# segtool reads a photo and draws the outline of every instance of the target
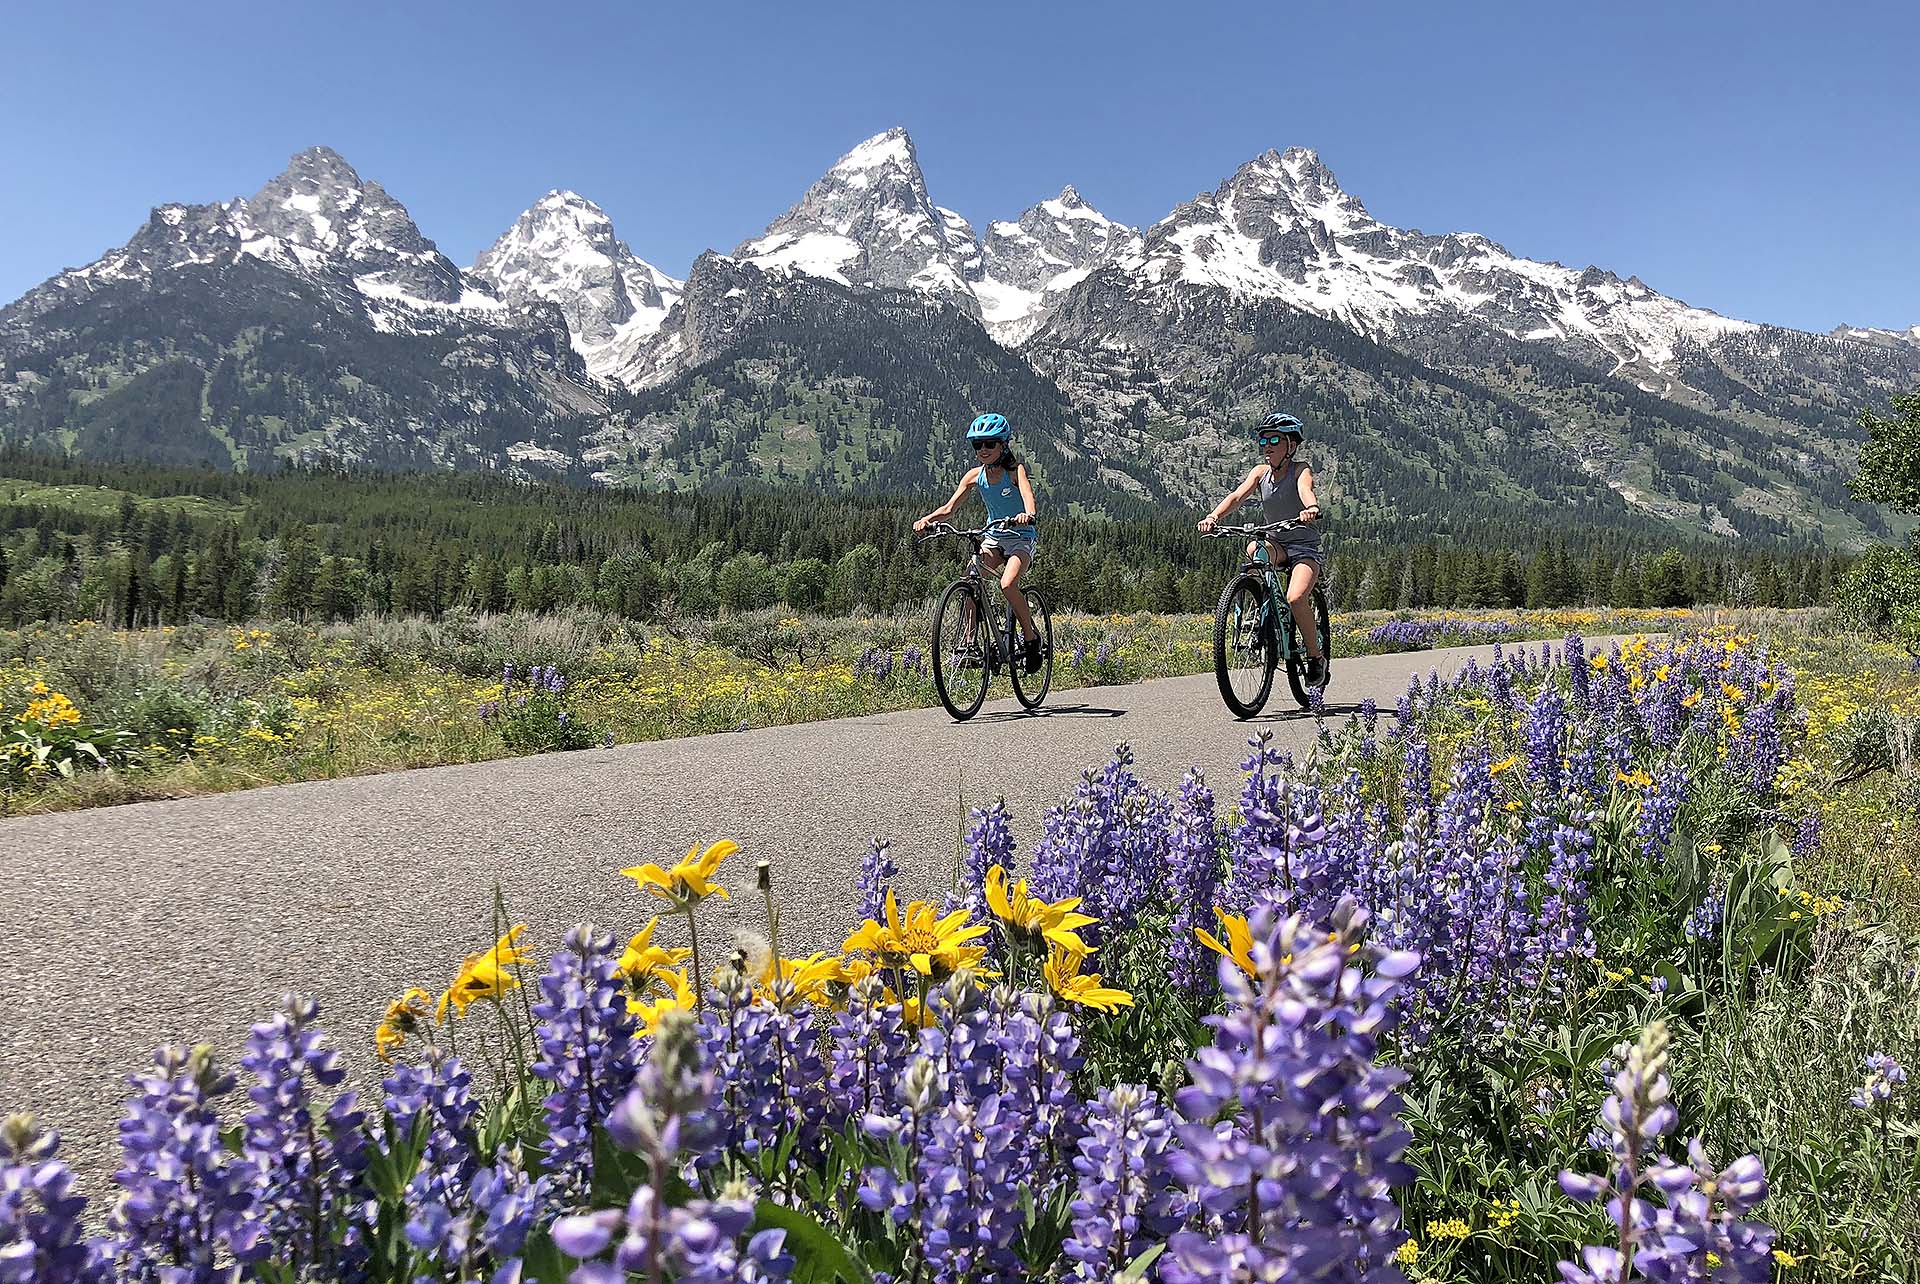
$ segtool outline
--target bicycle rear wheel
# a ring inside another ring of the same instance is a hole
[[[1250,718],[1261,711],[1270,693],[1276,661],[1272,623],[1268,616],[1268,592],[1262,576],[1243,572],[1231,580],[1223,592],[1217,609],[1214,634],[1214,653],[1217,683],[1224,702],[1236,718]]]
[[[1016,654],[1008,666],[1015,696],[1022,706],[1030,710],[1038,707],[1049,691],[1053,666],[1051,612],[1043,594],[1035,589],[1027,589],[1026,595],[1041,649],[1041,665],[1036,672],[1029,674],[1025,670],[1022,656]],[[1009,620],[1009,639],[1020,637],[1016,621]]]
[[[955,719],[964,721],[972,717],[983,704],[989,681],[983,596],[976,585],[962,578],[949,585],[933,612],[930,646],[934,684],[943,705]]]
[[[1305,681],[1308,659],[1298,626],[1290,609],[1281,602],[1278,607],[1284,614],[1287,633],[1287,681],[1297,702],[1303,709],[1311,707],[1310,685]],[[1321,653],[1324,658],[1323,679],[1317,686],[1323,693],[1331,678],[1331,643],[1330,616],[1324,591],[1317,584],[1311,595],[1312,610]]]

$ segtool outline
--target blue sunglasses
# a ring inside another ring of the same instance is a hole
[[[1258,440],[1261,447],[1277,446],[1292,438],[1284,434],[1276,435],[1261,435]]]

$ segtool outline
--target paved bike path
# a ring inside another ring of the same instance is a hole
[[[490,893],[496,881],[542,953],[582,919],[630,934],[652,911],[621,868],[671,858],[704,841],[729,836],[743,846],[726,871],[736,899],[702,908],[703,951],[737,925],[763,926],[752,862],[772,859],[782,910],[781,947],[790,954],[837,946],[852,925],[859,858],[870,836],[893,837],[904,889],[931,893],[948,885],[967,808],[1007,796],[1024,861],[1045,809],[1126,741],[1145,782],[1170,791],[1196,765],[1225,800],[1237,793],[1248,733],[1264,726],[1283,747],[1305,750],[1315,726],[1278,688],[1265,716],[1244,724],[1225,713],[1211,674],[1053,693],[1039,717],[1023,715],[1000,684],[978,717],[961,725],[934,709],[271,788],[0,822],[0,1111],[29,1108],[65,1132],[78,1168],[105,1175],[125,1078],[163,1041],[213,1041],[231,1065],[247,1029],[292,988],[321,1000],[324,1022],[358,1074],[375,1068],[369,1036],[387,1000],[409,984],[440,990],[464,954],[489,943]],[[1412,672],[1451,671],[1489,647],[1337,660],[1327,710],[1338,718],[1369,696],[1389,712]],[[678,942],[685,929],[673,922],[660,935]]]

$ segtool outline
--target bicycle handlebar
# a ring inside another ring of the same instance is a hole
[[[918,537],[918,542],[923,544],[935,539],[950,536],[968,538],[977,541],[996,531],[1013,529],[1016,524],[1006,519],[991,522],[979,529],[961,529],[944,522],[931,523]]]
[[[1306,528],[1309,524],[1296,519],[1274,523],[1250,524],[1235,526],[1223,526],[1216,524],[1212,530],[1202,533],[1204,538],[1233,537],[1247,537],[1269,535],[1289,530]]]

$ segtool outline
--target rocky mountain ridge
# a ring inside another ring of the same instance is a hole
[[[984,230],[934,201],[907,132],[893,128],[848,151],[789,209],[729,254],[705,253],[679,281],[632,252],[599,205],[561,188],[537,200],[463,273],[424,236],[398,201],[327,148],[309,148],[250,199],[160,207],[125,246],[50,280],[0,312],[0,435],[68,448],[173,453],[246,467],[322,456],[401,466],[488,467],[646,485],[807,476],[824,485],[920,484],[945,472],[940,417],[1012,397],[1030,404],[1081,502],[1195,500],[1226,482],[1240,424],[1274,404],[1317,405],[1328,429],[1316,437],[1331,485],[1408,487],[1471,464],[1517,503],[1558,503],[1599,486],[1633,511],[1722,533],[1784,533],[1809,521],[1855,539],[1875,520],[1843,492],[1858,409],[1920,382],[1920,332],[1840,327],[1824,337],[1721,316],[1606,270],[1530,261],[1473,232],[1433,235],[1380,223],[1311,150],[1268,151],[1142,232],[1103,216],[1072,187]],[[961,381],[943,389],[903,375],[916,359]],[[806,417],[835,413],[865,446]],[[140,418],[161,383],[168,413]],[[911,466],[861,453],[908,451]],[[1483,430],[1497,435],[1492,456],[1473,442]],[[1035,371],[1060,395],[1029,387]]]

